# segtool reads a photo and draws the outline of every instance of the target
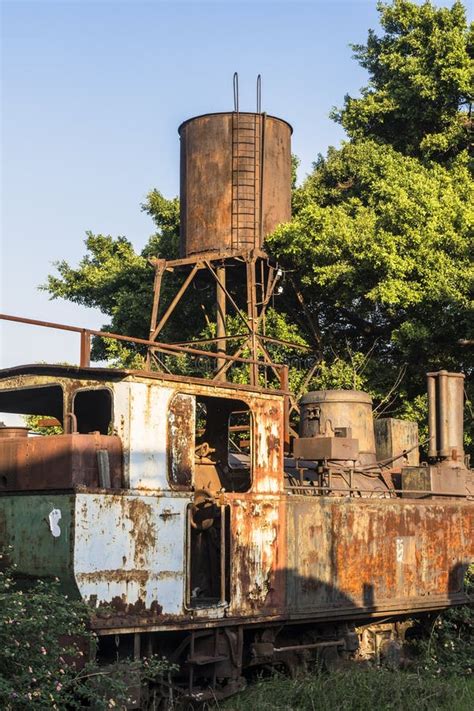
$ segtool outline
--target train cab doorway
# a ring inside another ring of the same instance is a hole
[[[250,490],[252,481],[253,427],[252,413],[247,403],[238,399],[178,393],[171,399],[168,416],[168,477],[172,488],[192,492],[192,500],[188,507],[186,539],[187,563],[187,602],[190,609],[229,604],[231,560],[231,515],[230,506],[221,504],[225,493],[245,492]]]
[[[230,596],[230,507],[218,504],[215,500],[208,498],[206,493],[197,492],[194,502],[188,507],[187,556],[188,606],[193,609],[228,605]]]

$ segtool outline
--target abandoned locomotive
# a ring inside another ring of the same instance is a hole
[[[117,653],[139,657],[159,652],[178,665],[174,685],[191,698],[221,698],[243,688],[245,670],[263,665],[299,665],[317,651],[329,660],[349,655],[379,656],[403,638],[404,619],[464,603],[463,576],[473,556],[474,483],[463,452],[463,375],[444,371],[428,374],[429,448],[427,463],[419,464],[417,425],[393,419],[374,419],[369,395],[355,391],[316,391],[297,398],[288,391],[287,369],[269,358],[263,317],[278,279],[278,268],[265,254],[264,239],[280,222],[290,219],[291,126],[263,113],[241,113],[237,104],[233,112],[196,117],[180,126],[182,257],[174,262],[154,258],[155,283],[149,340],[115,336],[147,349],[146,366],[140,371],[89,366],[90,336],[115,337],[81,329],[81,365],[24,365],[0,372],[0,412],[43,416],[62,428],[61,433],[39,437],[18,426],[0,428],[0,529],[2,545],[11,545],[19,576],[59,576],[65,590],[90,605],[92,626],[99,636],[98,662],[112,661]],[[158,338],[187,288],[197,277],[216,286],[216,337],[205,343],[168,344]],[[171,364],[177,358],[212,359],[213,369],[206,377],[173,374]],[[233,307],[243,323],[239,350],[231,354],[225,314]],[[162,280],[169,272],[185,276],[177,293],[165,309],[160,302]],[[230,382],[232,367],[246,373],[248,384]],[[236,282],[244,286],[245,309],[237,303]],[[163,692],[157,681],[147,698]],[[300,432],[292,430],[297,415]]]

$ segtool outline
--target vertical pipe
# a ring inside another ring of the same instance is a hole
[[[460,373],[448,373],[446,377],[447,383],[447,400],[448,404],[447,419],[448,423],[447,428],[447,440],[446,447],[448,450],[448,456],[455,461],[463,463],[464,459],[463,425],[464,419],[464,376]]]
[[[225,266],[218,266],[216,270],[217,279],[216,282],[216,325],[217,347],[217,352],[226,354],[226,297],[225,293],[226,283],[226,271]],[[216,380],[221,381],[226,381],[226,371],[219,372],[225,364],[225,359],[216,359]]]
[[[134,661],[136,661],[140,660],[141,654],[141,637],[140,633],[134,633]]]
[[[439,445],[438,456],[442,458],[449,457],[448,428],[448,394],[447,371],[443,370],[438,372],[438,424],[439,430],[438,437]]]
[[[91,340],[91,336],[90,332],[85,329],[81,331],[80,338],[80,367],[90,367],[90,356]]]
[[[436,381],[433,374],[429,373],[427,376],[428,410],[428,421],[429,441],[428,458],[436,458],[437,454],[437,433],[436,422],[437,418],[436,397]]]
[[[259,197],[259,246],[261,250],[263,248],[264,234],[264,217],[263,213],[264,207],[264,193],[263,195],[264,183],[265,157],[265,132],[266,112],[261,115],[260,151],[260,164]]]
[[[285,392],[284,398],[283,431],[284,453],[288,453],[290,449],[289,432],[289,423],[290,401],[288,393],[289,387],[289,375],[288,366],[283,366],[280,371],[280,389]]]
[[[226,509],[225,505],[221,505],[220,509],[221,513],[220,559],[220,603],[223,605],[226,601]]]
[[[258,357],[256,333],[257,324],[256,301],[256,286],[255,263],[255,259],[251,259],[246,262],[247,284],[247,302],[248,320],[250,329],[251,359],[256,361]],[[258,367],[256,363],[250,364],[250,385],[258,385]]]
[[[186,583],[185,587],[186,591],[186,606],[188,609],[191,605],[191,593],[192,595],[191,586],[191,538],[192,534],[191,523],[191,507],[192,506],[188,505],[186,519],[187,517],[186,534]]]

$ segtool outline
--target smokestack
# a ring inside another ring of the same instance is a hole
[[[428,408],[429,446],[428,455],[430,459],[452,460],[463,463],[464,459],[463,438],[464,388],[464,375],[460,373],[450,373],[445,370],[427,374]]]

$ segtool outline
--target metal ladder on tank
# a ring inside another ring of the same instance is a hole
[[[239,113],[238,96],[238,80],[234,75],[234,112],[232,116],[232,203],[231,240],[232,250],[241,251],[250,250],[259,245],[260,223],[261,163],[262,118],[260,114],[243,114]]]

